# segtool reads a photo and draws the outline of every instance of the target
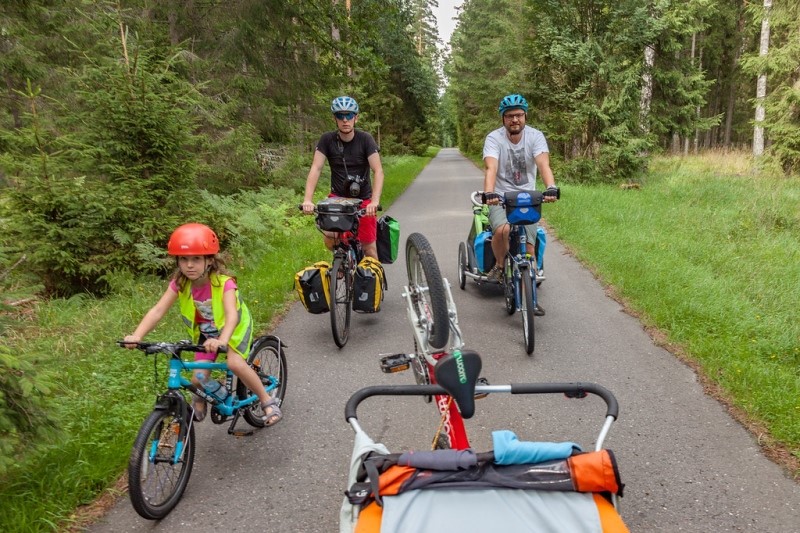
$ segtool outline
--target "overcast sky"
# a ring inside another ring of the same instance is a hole
[[[453,19],[456,15],[456,11],[455,6],[463,4],[463,0],[438,0],[439,7],[434,10],[434,15],[437,19],[439,36],[443,43],[448,44],[456,23]]]

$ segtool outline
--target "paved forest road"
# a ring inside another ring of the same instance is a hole
[[[288,343],[289,375],[284,422],[241,440],[227,435],[225,426],[199,425],[195,468],[181,504],[161,523],[139,519],[125,497],[89,532],[208,532],[213,531],[338,532],[338,516],[352,445],[352,432],[343,417],[344,403],[355,389],[372,384],[413,382],[411,374],[383,375],[378,367],[378,353],[412,351],[412,339],[400,293],[405,279],[405,238],[412,232],[421,232],[431,241],[444,276],[451,282],[466,345],[484,356],[484,374],[493,384],[528,381],[595,381],[614,391],[620,403],[620,416],[605,444],[616,452],[626,487],[620,511],[632,532],[779,532],[800,531],[800,487],[761,454],[755,440],[715,401],[705,396],[692,371],[651,341],[636,319],[625,314],[619,304],[605,296],[602,286],[551,238],[544,261],[547,277],[538,294],[548,315],[536,319],[536,349],[532,358],[525,355],[519,315],[507,316],[499,289],[468,283],[465,292],[457,288],[457,250],[471,223],[468,193],[482,187],[482,173],[455,149],[444,149],[388,212],[401,222],[403,250],[397,262],[386,267],[390,287],[379,315],[354,315],[350,342],[340,351],[332,341],[328,315],[308,315],[298,302],[274,332]],[[591,449],[605,411],[600,399],[573,400],[498,394],[481,401],[467,427],[479,452],[489,449],[492,429],[513,429],[522,440],[573,440]],[[363,403],[358,415],[368,433],[394,450],[427,446],[438,422],[434,407],[415,397],[395,400],[371,399]],[[569,202],[568,188],[562,201]]]

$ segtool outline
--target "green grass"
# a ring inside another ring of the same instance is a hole
[[[680,346],[689,358],[697,362],[708,379],[720,385],[734,404],[763,425],[796,456],[800,457],[800,327],[797,310],[800,294],[800,182],[795,180],[745,177],[736,172],[720,174],[721,165],[681,164],[680,160],[656,159],[641,188],[625,190],[614,186],[562,187],[562,201],[547,210],[546,219],[565,243],[640,314],[644,322],[666,332],[670,341]]]
[[[166,376],[162,358],[156,382],[154,360],[141,352],[118,349],[113,342],[131,331],[165,289],[164,280],[154,279],[117,280],[115,294],[103,299],[82,296],[39,303],[25,322],[18,322],[10,327],[3,341],[14,350],[36,355],[38,370],[55,373],[60,390],[51,403],[51,411],[60,425],[60,438],[33,454],[18,458],[17,465],[0,480],[0,530],[22,532],[52,531],[66,527],[75,520],[73,513],[81,505],[90,503],[113,484],[126,467],[131,445],[139,426],[151,408],[157,393],[163,391]],[[313,224],[313,218],[296,214],[305,223],[291,235],[277,235],[251,255],[265,259],[258,261],[238,258],[229,266],[238,276],[243,294],[261,330],[265,330],[296,298],[293,291],[293,275],[305,265],[330,256]],[[388,208],[436,153],[433,149],[424,157],[388,157],[383,160],[386,178],[381,204]],[[147,338],[173,340],[186,337],[175,308]]]

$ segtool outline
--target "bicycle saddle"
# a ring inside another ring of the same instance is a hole
[[[482,366],[481,358],[478,353],[470,350],[457,350],[453,353],[449,353],[437,361],[434,370],[435,379],[453,398],[458,406],[462,417],[466,419],[471,418],[474,414],[475,409],[474,398],[476,382],[479,376]]]

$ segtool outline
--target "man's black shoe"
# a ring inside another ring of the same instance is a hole
[[[545,315],[545,311],[541,305],[537,303],[534,308],[533,311],[534,316],[543,316]]]

